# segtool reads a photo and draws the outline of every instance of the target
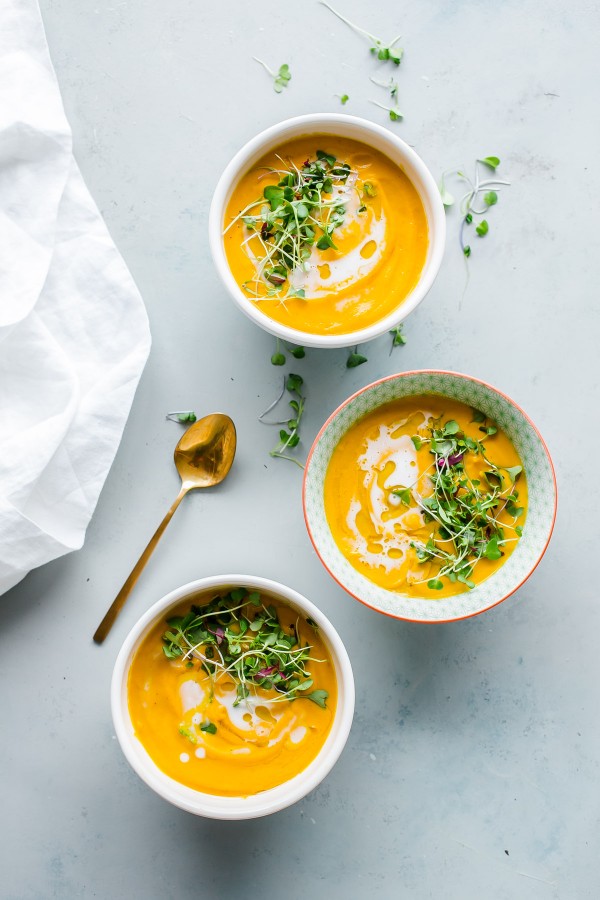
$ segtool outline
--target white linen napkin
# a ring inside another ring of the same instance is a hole
[[[113,460],[150,347],[148,322],[142,299],[84,183],[72,153],[72,143],[36,0],[4,0],[0,13],[0,595],[18,582],[33,568],[80,547],[103,484]]]

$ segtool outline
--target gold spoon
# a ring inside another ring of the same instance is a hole
[[[182,436],[174,452],[174,461],[182,481],[181,490],[95,632],[93,639],[98,644],[103,642],[179,504],[188,491],[199,488],[211,487],[222,482],[229,472],[233,462],[236,450],[236,432],[234,424],[230,417],[224,414],[216,413],[207,416],[194,423]]]

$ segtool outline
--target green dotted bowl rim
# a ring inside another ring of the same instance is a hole
[[[419,622],[450,622],[477,615],[499,604],[519,589],[537,567],[547,548],[554,528],[557,506],[557,489],[555,471],[549,451],[539,431],[521,407],[505,394],[486,382],[472,376],[451,371],[426,369],[393,374],[367,385],[348,398],[334,411],[321,428],[310,450],[305,470],[302,495],[305,523],[312,544],[323,565],[335,581],[354,598],[372,609],[397,619]],[[354,423],[373,410],[391,401],[419,394],[445,396],[479,409],[497,422],[514,444],[521,458],[528,481],[529,505],[522,538],[508,560],[493,574],[470,591],[451,597],[431,600],[411,597],[379,587],[356,570],[339,549],[330,531],[324,507],[324,480],[331,456],[340,439]]]

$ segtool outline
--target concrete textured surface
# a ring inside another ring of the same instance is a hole
[[[600,308],[597,297],[598,118],[593,94],[600,75],[597,5],[585,2],[427,0],[414,4],[337,2],[349,17],[386,39],[402,31],[406,58],[397,72],[404,122],[388,124],[414,147],[435,174],[495,153],[510,184],[489,216],[490,234],[474,248],[466,292],[456,210],[449,213],[446,256],[435,287],[404,327],[408,343],[390,356],[387,338],[367,347],[368,364],[347,371],[345,351],[311,351],[292,367],[306,378],[305,452],[325,417],[351,392],[382,375],[409,368],[447,367],[488,380],[520,402],[544,434],[556,463],[560,495],[558,524],[546,559],[517,595],[487,614],[460,624],[419,626],[383,619],[346,596],[321,567],[305,534],[300,501],[301,471],[267,455],[275,436],[256,419],[278,390],[282,373],[268,363],[274,341],[237,312],[221,287],[209,257],[206,229],[211,192],[228,158],[256,131],[292,114],[342,109],[334,94],[350,94],[345,111],[385,123],[385,114],[368,101],[385,95],[368,80],[378,68],[364,43],[318,4],[127,0],[41,0],[48,39],[83,174],[145,298],[155,342],[120,448],[81,551],[33,572],[0,601],[2,827],[0,896],[12,900],[111,898],[401,898],[459,900],[579,900],[600,897],[598,663],[600,592],[596,569],[597,495],[593,452],[598,446]],[[335,623],[351,655],[357,683],[356,717],[346,750],[329,778],[304,801],[268,819],[224,824],[195,818],[158,799],[129,768],[114,738],[109,708],[109,679],[120,641],[143,610],[168,590],[193,578],[228,571],[262,574],[286,582],[316,602]],[[181,507],[106,645],[95,647],[90,635],[179,487],[171,456],[180,428],[164,421],[165,411],[188,408],[230,412],[239,429],[239,455],[229,480],[215,491],[189,497]],[[292,67],[290,88],[277,96],[252,56]]]

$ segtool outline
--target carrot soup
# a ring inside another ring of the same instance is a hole
[[[481,412],[456,401],[434,394],[397,399],[371,412],[351,426],[332,453],[325,480],[324,497],[326,515],[334,539],[342,553],[359,572],[379,586],[409,596],[430,599],[445,598],[471,589],[498,569],[512,553],[521,537],[527,511],[527,484],[520,457],[508,437]]]

